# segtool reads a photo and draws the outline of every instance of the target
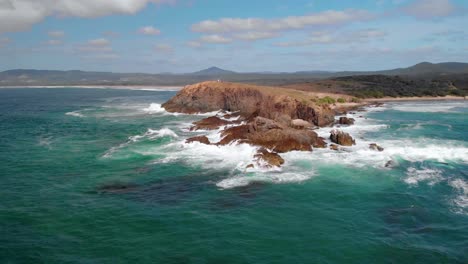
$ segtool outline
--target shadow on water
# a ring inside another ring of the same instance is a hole
[[[196,204],[196,206],[202,206],[210,210],[229,210],[252,205],[258,202],[259,197],[269,184],[258,182],[245,186],[228,190],[219,189],[215,183],[224,177],[225,173],[221,172],[213,172],[211,173],[193,173],[188,175],[164,177],[145,183],[111,181],[98,186],[93,190],[87,193],[92,194],[99,195],[103,197],[110,196],[115,196],[149,205],[179,206],[186,204]],[[137,169],[135,173],[144,174],[151,171],[146,167],[141,169]]]

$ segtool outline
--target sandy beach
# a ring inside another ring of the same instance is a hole
[[[365,99],[362,101],[369,102],[389,102],[408,101],[428,101],[449,100],[466,100],[466,98],[465,97],[457,96],[445,96],[443,97],[391,97],[375,98],[371,98]]]

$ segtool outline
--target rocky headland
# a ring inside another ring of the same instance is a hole
[[[319,127],[330,126],[335,123],[335,115],[362,105],[351,104],[353,105],[344,104],[340,105],[325,103],[313,93],[291,89],[214,81],[210,81],[187,86],[162,106],[169,112],[175,112],[191,114],[212,112],[222,110],[218,114],[193,123],[190,131],[220,129],[221,138],[220,142],[211,142],[204,136],[198,136],[187,139],[187,143],[196,142],[219,146],[236,143],[245,143],[260,147],[257,154],[253,157],[257,166],[280,167],[285,161],[277,154],[292,151],[311,151],[315,148],[326,148],[327,145],[324,138],[319,137],[313,129]],[[352,146],[354,142],[350,135],[334,131],[331,137],[333,142],[345,146]],[[340,119],[339,124],[352,125],[354,120]],[[255,166],[252,164],[247,167]]]

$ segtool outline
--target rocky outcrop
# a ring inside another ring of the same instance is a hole
[[[300,130],[289,127],[275,121],[261,117],[255,117],[250,123],[243,125],[228,128],[221,132],[222,139],[217,145],[225,145],[236,141],[240,143],[246,143],[270,149],[276,152],[281,153],[295,150],[300,151],[312,151],[312,147],[326,147],[326,142],[313,131],[309,130]]]
[[[188,138],[186,141],[186,143],[199,142],[203,144],[211,145],[209,144],[211,144],[209,140],[206,136],[196,136],[194,137]]]
[[[384,148],[380,146],[375,143],[371,143],[369,146],[370,149],[381,152],[382,151],[384,151]]]
[[[195,113],[216,111],[221,109],[227,111],[238,111],[241,116],[246,118],[255,113],[259,116],[278,121],[280,117],[285,115],[293,119],[302,119],[315,125],[320,126],[324,126],[333,123],[334,119],[334,111],[327,105],[316,105],[312,100],[312,96],[305,92],[275,87],[269,87],[223,82],[218,82],[210,81],[187,86],[162,106],[169,112],[178,112],[191,114]]]
[[[331,131],[330,140],[333,142],[340,145],[345,146],[350,146],[355,145],[355,141],[349,134],[339,130],[333,130]]]
[[[355,119],[346,117],[340,117],[338,121],[338,124],[343,125],[353,125],[355,121]]]
[[[272,167],[279,167],[285,163],[284,159],[277,153],[268,151],[268,150],[264,148],[260,148],[254,158],[256,159],[256,163],[260,166],[271,168]]]
[[[222,119],[216,116],[212,116],[193,123],[195,125],[189,129],[192,131],[199,130],[213,130],[217,129],[222,126],[229,125],[227,124],[232,124],[233,122],[225,120]]]
[[[333,150],[338,151],[339,150],[339,146],[335,144],[330,144],[330,149]]]
[[[309,129],[313,127],[313,125],[311,123],[301,119],[293,119],[295,120],[291,120],[291,127],[292,127],[296,129]]]

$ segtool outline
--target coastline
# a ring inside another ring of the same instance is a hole
[[[457,100],[466,100],[466,98],[465,97],[457,96],[445,96],[443,97],[393,97],[373,98],[363,99],[364,102],[372,103],[373,102],[389,102],[408,101],[436,101]]]
[[[0,89],[4,89],[27,88],[70,88],[93,89],[123,89],[134,90],[155,91],[177,91],[181,90],[184,86],[168,86],[146,85],[46,85],[40,86],[42,85],[36,85],[30,86],[24,85],[26,86],[0,86]]]

